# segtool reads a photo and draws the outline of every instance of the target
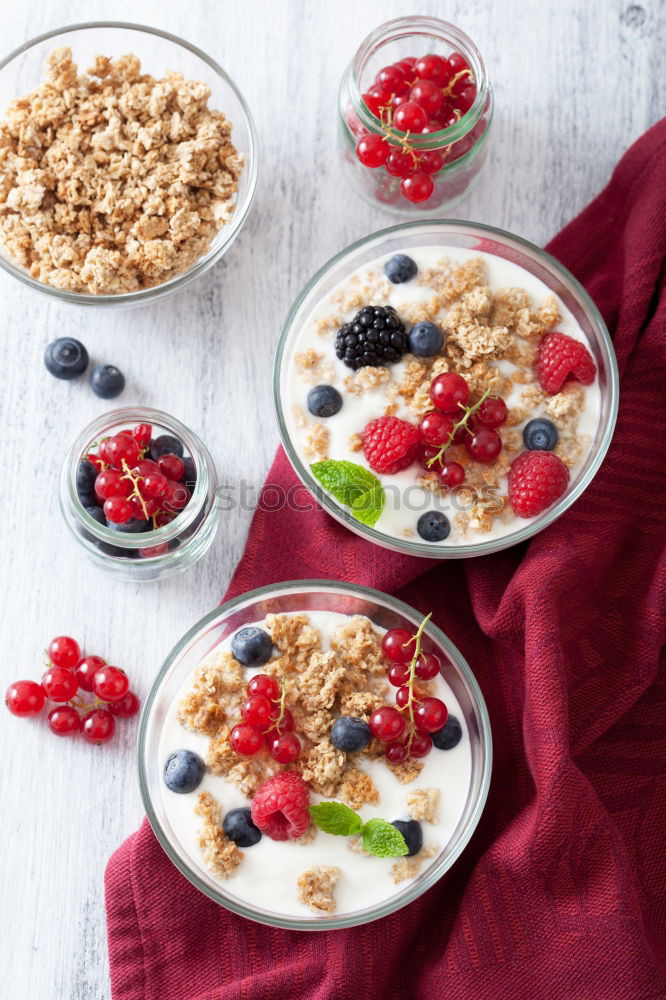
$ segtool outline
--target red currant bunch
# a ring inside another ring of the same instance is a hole
[[[47,716],[49,729],[58,736],[68,736],[80,731],[86,741],[96,744],[106,743],[114,736],[116,718],[128,718],[137,714],[140,705],[138,697],[129,687],[129,679],[122,669],[108,664],[101,657],[93,655],[82,657],[79,642],[68,636],[59,636],[52,640],[47,649],[48,659],[47,668],[39,683],[31,680],[16,681],[7,689],[4,702],[11,713],[20,717],[40,715],[47,701],[54,703]],[[80,692],[92,693],[95,697],[94,701],[85,701]]]
[[[253,756],[265,746],[272,758],[277,762],[283,764],[293,763],[300,755],[301,745],[299,738],[293,731],[294,723],[292,714],[285,706],[286,688],[272,675],[259,673],[252,677],[246,686],[246,699],[241,708],[242,722],[232,728],[229,739],[232,749],[241,756]]]

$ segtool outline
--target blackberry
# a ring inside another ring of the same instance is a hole
[[[351,322],[343,325],[339,330],[336,337],[335,350],[337,356],[348,367],[356,370],[366,366],[380,366],[399,361],[408,348],[406,329],[392,306],[364,306],[355,316]]]

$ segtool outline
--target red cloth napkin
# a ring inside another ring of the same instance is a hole
[[[663,832],[666,824],[666,680],[658,671],[663,627],[666,427],[663,396],[666,379],[666,118],[628,150],[603,193],[551,243],[549,250],[583,282],[599,306],[614,337],[622,383],[619,423],[609,454],[591,486],[567,514],[531,542],[488,557],[440,564],[394,554],[361,541],[319,509],[308,512],[258,510],[229,594],[292,578],[322,577],[352,581],[394,593],[434,619],[468,658],[487,700],[494,734],[495,760],[489,800],[475,835],[453,870],[421,898],[395,914],[361,928],[314,933],[284,931],[255,924],[216,906],[188,883],[163,853],[146,822],[112,857],[105,876],[113,1000],[488,1000],[499,997],[553,1000],[654,1000],[665,997],[666,881]],[[296,480],[281,450],[267,480],[288,490]]]

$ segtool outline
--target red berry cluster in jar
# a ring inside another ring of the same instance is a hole
[[[286,693],[286,686],[284,682],[280,683],[274,676],[260,673],[253,676],[246,686],[247,697],[241,708],[242,722],[233,727],[230,733],[229,741],[232,748],[237,754],[248,757],[253,756],[265,747],[272,758],[280,764],[291,764],[298,758],[301,750],[301,744],[297,735],[293,732],[294,724],[293,716],[285,705]]]
[[[138,424],[133,428],[121,431],[100,441],[96,452],[91,450],[84,455],[77,470],[77,493],[84,508],[99,522],[119,530],[136,531],[150,531],[170,523],[187,505],[191,499],[190,488],[197,476],[192,459],[185,457],[182,442],[172,435],[161,435],[153,440],[151,424]],[[144,550],[140,554],[155,556],[167,551],[167,543]]]
[[[502,449],[502,440],[496,429],[505,423],[508,415],[507,406],[503,399],[490,395],[490,389],[485,391],[478,401],[470,405],[470,391],[468,383],[462,375],[454,372],[446,372],[435,377],[430,385],[429,396],[435,408],[423,415],[418,426],[421,442],[420,463],[427,471],[436,471],[441,487],[454,488],[465,481],[465,470],[460,463],[447,460],[447,449],[453,445],[463,445],[472,460],[485,464],[495,462]]]
[[[388,174],[401,179],[400,190],[405,199],[413,203],[427,202],[435,191],[433,178],[445,165],[468,152],[474,140],[466,137],[444,148],[416,149],[409,140],[409,136],[439,133],[454,125],[469,111],[476,97],[477,90],[472,71],[466,59],[459,52],[453,52],[448,58],[435,54],[427,54],[418,59],[409,57],[378,71],[372,86],[361,97],[371,114],[377,118],[381,128],[381,133],[363,132],[357,136],[356,156],[363,165],[372,169],[384,167]]]
[[[5,703],[10,712],[19,717],[35,716],[41,714],[47,701],[54,703],[47,716],[50,730],[58,736],[68,736],[80,732],[86,741],[93,744],[108,743],[114,736],[117,718],[130,718],[138,712],[140,704],[137,695],[130,689],[128,675],[120,668],[109,664],[99,656],[93,655],[82,657],[79,642],[68,636],[58,636],[47,646],[48,661],[47,668],[39,683],[31,680],[19,680],[10,685],[5,695]],[[94,694],[94,701],[85,701],[80,692]]]
[[[400,763],[408,759],[425,757],[432,749],[433,743],[431,735],[444,727],[448,717],[447,707],[441,699],[428,695],[418,683],[433,680],[440,672],[441,664],[436,654],[423,652],[421,648],[422,634],[431,615],[427,615],[415,635],[404,628],[395,628],[387,631],[382,640],[382,650],[391,663],[388,673],[389,682],[396,688],[395,707],[388,705],[381,706],[371,716],[368,723],[372,735],[385,744],[384,755],[390,763]]]

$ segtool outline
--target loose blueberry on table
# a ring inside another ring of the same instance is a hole
[[[129,718],[137,714],[140,706],[138,696],[129,688],[129,678],[121,668],[107,664],[105,660],[95,655],[82,657],[79,643],[70,636],[58,636],[52,640],[47,649],[47,668],[40,681],[20,680],[11,684],[5,695],[5,704],[10,712],[20,718],[41,715],[47,701],[53,704],[47,715],[49,729],[57,736],[70,736],[80,732],[86,741],[93,744],[108,743],[115,735],[116,718]],[[83,697],[82,692],[94,695],[94,700],[90,701]]]

